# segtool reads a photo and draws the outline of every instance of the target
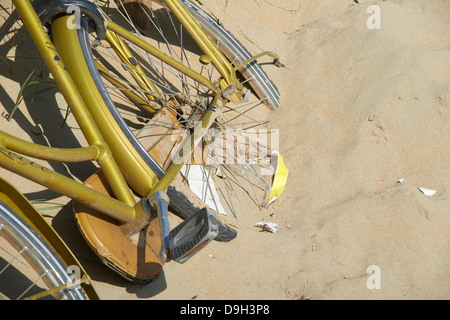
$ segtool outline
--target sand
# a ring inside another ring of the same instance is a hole
[[[270,50],[280,55],[285,68],[265,66],[266,71],[277,85],[282,95],[282,106],[271,113],[271,128],[279,129],[281,153],[290,172],[286,188],[280,199],[266,209],[260,210],[248,205],[232,223],[238,229],[238,238],[228,243],[214,242],[185,264],[167,263],[158,279],[147,285],[130,284],[100,265],[74,226],[70,207],[55,211],[50,221],[80,258],[103,299],[198,299],[260,299],[281,300],[314,299],[450,299],[450,20],[450,1],[411,0],[407,1],[263,0],[202,0],[251,52]],[[1,169],[1,174],[30,197],[55,195]],[[14,79],[2,82],[1,109],[11,110],[7,97],[8,86],[28,75],[12,76],[3,65],[0,76]],[[366,23],[373,13],[366,12],[369,5],[377,5],[381,19],[380,29],[370,29]],[[279,224],[277,233],[262,232],[254,225],[261,220]],[[428,188],[436,191],[433,196],[427,196],[418,188]],[[29,130],[33,124],[22,119],[21,130]],[[79,166],[59,167],[67,172],[78,171]],[[78,179],[87,178],[88,171],[77,174]],[[0,118],[0,126],[6,129],[6,119]]]

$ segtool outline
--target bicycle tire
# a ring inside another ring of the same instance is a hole
[[[4,239],[11,245],[10,247],[3,241],[2,253],[7,252],[15,258],[0,269],[0,276],[8,274],[7,270],[13,268],[15,273],[20,272],[20,270],[15,269],[13,262],[17,260],[19,255],[23,256],[25,260],[21,261],[21,265],[28,261],[29,265],[23,277],[39,277],[29,286],[27,285],[22,293],[18,296],[12,299],[19,299],[26,298],[29,291],[36,295],[40,291],[46,291],[46,289],[33,290],[38,286],[47,286],[47,290],[59,287],[67,284],[73,281],[72,275],[68,273],[68,266],[60,259],[58,255],[46,241],[22,218],[12,209],[7,204],[0,200],[0,238]],[[54,297],[65,300],[87,300],[88,298],[83,289],[79,286],[73,286],[56,292]],[[35,275],[30,275],[29,269],[33,269],[36,273]],[[17,250],[14,254],[6,250]]]

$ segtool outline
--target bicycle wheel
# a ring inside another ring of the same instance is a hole
[[[49,244],[23,219],[16,213],[4,202],[0,199],[0,298],[4,298],[17,300],[31,298],[77,300],[86,300],[89,298],[79,284],[72,286],[70,285],[73,281],[69,268],[59,257]],[[66,288],[58,289],[61,286]]]
[[[87,23],[77,30],[83,54],[93,79],[110,113],[117,122],[118,126],[151,170],[160,179],[173,160],[174,151],[194,128],[196,121],[200,120],[214,98],[214,92],[208,87],[178,71],[116,34],[111,34],[107,41],[98,41],[96,34],[89,29]],[[223,188],[222,194],[227,198],[228,209],[235,214],[233,202],[239,198],[237,187],[253,197],[256,204],[261,205],[268,187],[261,177],[259,165],[266,166],[271,151],[266,142],[262,147],[256,128],[267,128],[269,115],[259,109],[267,103],[275,109],[279,104],[279,95],[275,87],[255,61],[243,68],[242,83],[252,84],[258,89],[254,92],[271,92],[270,99],[266,96],[258,98],[249,89],[243,98],[244,102],[227,105],[223,111],[222,116],[208,133],[200,146],[192,152],[191,159],[182,174],[188,181],[192,166],[202,166],[205,198],[215,189],[209,184],[212,176],[216,182],[215,188]],[[148,0],[135,3],[149,19],[149,28],[144,31],[136,27],[122,0],[116,0],[101,8],[114,20],[172,58],[214,82],[221,77],[215,66],[205,60],[202,52],[165,4]],[[210,16],[191,1],[187,0],[182,2],[227,57],[231,57],[233,64],[238,65],[251,56],[237,40]],[[128,56],[122,56],[114,50],[113,43],[129,51]],[[139,194],[144,197],[151,189],[135,190]],[[209,206],[214,210],[221,211],[216,203]],[[238,146],[234,140],[240,140]]]

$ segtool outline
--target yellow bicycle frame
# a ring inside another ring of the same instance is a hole
[[[13,0],[15,6],[60,90],[71,109],[89,145],[88,147],[73,149],[62,149],[37,145],[20,139],[0,131],[0,167],[4,168],[86,205],[127,225],[123,232],[132,233],[149,223],[150,217],[144,211],[140,202],[136,202],[128,184],[140,195],[149,197],[158,190],[166,190],[189,156],[180,153],[181,163],[173,164],[161,179],[157,178],[130,144],[119,132],[111,129],[118,127],[110,124],[113,120],[111,114],[102,112],[98,105],[104,103],[97,90],[93,90],[92,79],[86,65],[67,65],[62,61],[67,61],[57,48],[73,54],[80,54],[75,44],[78,40],[76,30],[65,30],[64,34],[59,34],[58,30],[67,26],[67,15],[54,21],[53,44],[29,0]],[[190,77],[207,86],[216,93],[216,98],[202,121],[202,129],[208,129],[216,117],[225,101],[222,92],[231,85],[238,92],[242,87],[235,75],[235,70],[178,0],[165,0],[167,5],[196,41],[209,59],[221,73],[223,78],[219,89],[208,79],[181,64],[114,23],[108,20],[107,27],[110,40],[114,38],[115,34],[120,35]],[[43,160],[67,162],[96,161],[102,169],[114,194],[115,198],[103,194],[24,157],[23,155]],[[125,57],[130,54],[120,41],[115,44],[111,42],[117,52]],[[191,136],[190,145],[196,145],[207,130],[199,130],[200,135]],[[148,86],[152,85],[144,82]]]

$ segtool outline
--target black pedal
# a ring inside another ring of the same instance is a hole
[[[206,208],[204,208],[187,218],[170,232],[169,237],[169,246],[168,255],[169,259],[182,263],[186,261],[211,241],[214,240],[218,233],[219,223],[214,213]]]

